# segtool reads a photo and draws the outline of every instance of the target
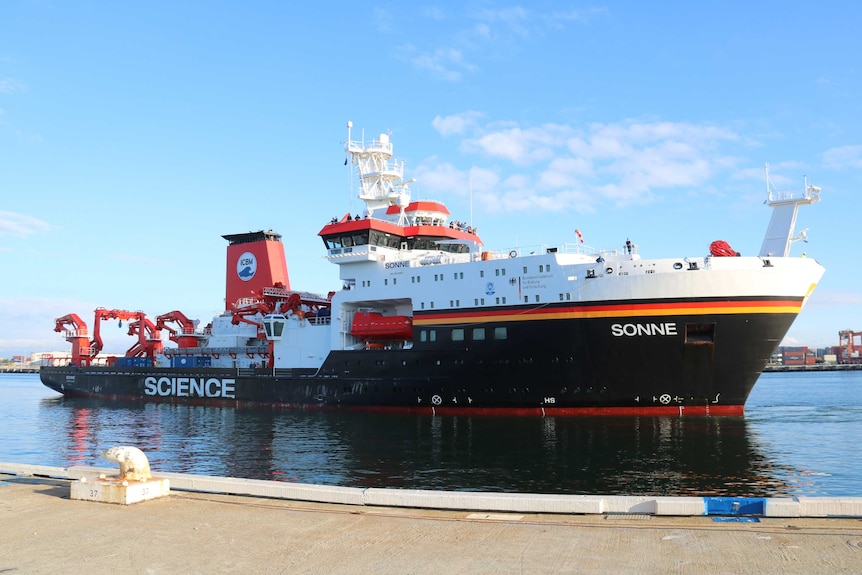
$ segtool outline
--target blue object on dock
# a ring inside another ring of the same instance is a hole
[[[713,517],[713,522],[724,522],[747,523],[754,523],[759,522],[759,518],[755,517]]]
[[[723,515],[730,516],[753,515],[764,515],[766,502],[766,498],[744,498],[722,497],[706,497],[705,500],[706,515]]]

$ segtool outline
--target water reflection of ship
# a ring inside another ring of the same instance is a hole
[[[776,470],[750,437],[746,422],[743,418],[547,418],[539,419],[454,417],[404,418],[405,426],[391,426],[391,419],[367,418],[345,418],[354,428],[348,434],[357,437],[386,437],[382,446],[353,442],[356,469],[368,469],[363,486],[584,494],[640,495],[757,496],[788,494],[790,489],[784,478],[787,470]]]
[[[45,403],[54,410],[66,410],[66,418],[50,416],[55,425],[65,425],[66,434],[56,434],[58,447],[69,465],[104,465],[98,454],[111,445],[131,443],[146,451],[155,470],[361,487],[590,494],[772,496],[790,494],[786,470],[774,468],[751,436],[744,418],[528,418],[438,417],[358,413],[251,410],[163,404],[128,404],[66,399]]]
[[[173,472],[242,477],[266,477],[272,473],[271,450],[273,431],[270,420],[248,417],[248,412],[233,414],[233,410],[184,405],[127,403],[79,399],[56,398],[42,402],[42,408],[50,407],[52,412],[48,420],[67,429],[67,436],[55,434],[55,450],[67,465],[110,466],[99,457],[103,450],[114,445],[129,444],[142,449],[147,455],[153,469]]]

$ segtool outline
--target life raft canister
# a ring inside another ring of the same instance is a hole
[[[732,248],[726,241],[720,240],[716,240],[711,243],[709,247],[711,256],[722,257],[740,256],[741,255]]]

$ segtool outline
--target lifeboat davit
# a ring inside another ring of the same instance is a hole
[[[351,335],[367,341],[396,340],[413,340],[413,322],[412,317],[399,315],[383,316],[381,312],[367,311],[361,311],[354,314]]]

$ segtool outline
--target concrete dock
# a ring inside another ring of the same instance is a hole
[[[862,574],[862,517],[738,517],[682,516],[643,514],[594,514],[501,512],[449,509],[420,509],[406,506],[360,505],[174,489],[168,497],[127,506],[69,499],[71,479],[28,474],[24,471],[0,473],[0,573],[327,573],[473,574],[478,573],[801,573]],[[260,482],[234,481],[253,486]],[[213,488],[202,478],[201,487]]]

